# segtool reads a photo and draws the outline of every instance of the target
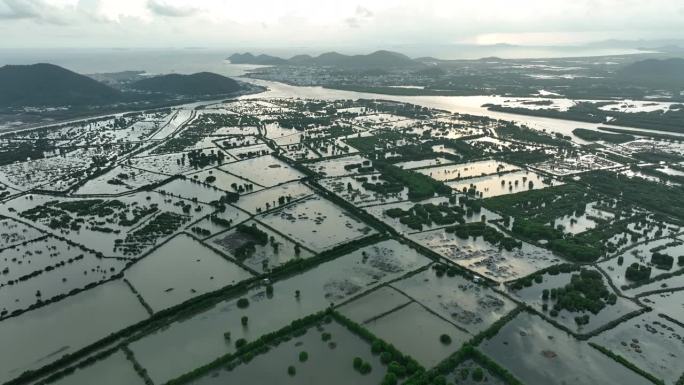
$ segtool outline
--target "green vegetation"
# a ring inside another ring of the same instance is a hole
[[[587,129],[577,128],[572,131],[574,135],[582,139],[589,141],[604,141],[610,143],[616,143],[618,144],[632,141],[636,138],[632,135],[623,133],[618,133],[614,134],[597,131]]]
[[[482,236],[484,240],[494,245],[497,245],[509,251],[513,250],[515,248],[521,248],[523,243],[513,238],[509,237],[492,227],[487,225],[483,222],[473,222],[470,223],[452,226],[445,228],[445,231],[449,233],[455,233],[459,238],[466,239],[470,237],[476,238]]]
[[[602,274],[598,271],[586,269],[581,269],[579,274],[573,274],[571,278],[571,282],[564,287],[551,289],[549,298],[556,301],[552,308],[558,312],[564,310],[574,313],[587,311],[597,315],[607,305],[612,305],[616,303],[617,297],[615,294],[610,292],[604,283]],[[583,317],[575,318],[578,324],[587,323],[589,315]]]
[[[656,212],[661,212],[671,216],[679,221],[684,221],[684,205],[681,204],[681,198],[684,193],[684,187],[672,187],[640,178],[630,178],[624,175],[613,173],[606,171],[598,171],[589,173],[583,175],[581,181],[589,186],[593,189],[609,196],[618,197],[626,203],[641,206]]]
[[[509,139],[520,141],[536,143],[559,147],[571,146],[571,143],[568,138],[550,135],[537,130],[534,130],[524,126],[519,126],[514,123],[510,122],[505,125],[500,125],[495,128],[498,135]]]
[[[641,281],[645,281],[649,279],[651,275],[651,268],[640,264],[635,262],[626,268],[625,276],[628,280],[637,282]]]
[[[655,265],[657,268],[665,270],[670,270],[674,263],[674,257],[666,254],[656,252],[652,254],[651,263]]]
[[[419,231],[423,229],[423,225],[430,226],[434,224],[439,226],[452,224],[456,222],[463,223],[464,221],[463,216],[465,212],[460,206],[450,206],[446,204],[435,205],[431,203],[426,204],[415,204],[412,208],[405,210],[397,207],[385,211],[385,215],[394,218],[400,218],[400,222],[412,229]]]
[[[420,173],[402,169],[388,163],[380,162],[374,162],[373,166],[381,172],[383,181],[384,179],[388,183],[378,186],[373,186],[370,184],[364,184],[364,188],[374,191],[388,193],[397,191],[397,186],[404,186],[408,188],[408,197],[412,200],[420,200],[430,198],[436,194],[443,195],[451,195],[453,190],[445,184]]]

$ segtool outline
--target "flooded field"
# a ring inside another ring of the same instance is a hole
[[[262,215],[260,221],[270,226],[312,250],[318,252],[371,234],[375,231],[367,225],[343,210],[318,196],[300,200],[273,212]]]
[[[0,250],[0,258],[3,262],[3,273],[0,279],[0,315],[4,317],[18,310],[25,310],[55,297],[67,295],[73,290],[80,290],[109,279],[119,274],[126,265],[126,260],[98,257],[91,252],[51,236],[47,236],[33,241],[24,245],[17,245]]]
[[[448,259],[462,266],[489,277],[499,282],[507,281],[521,277],[563,261],[560,257],[545,249],[523,242],[521,248],[517,248],[510,251],[503,250],[481,239],[462,239],[453,234],[448,233],[443,230],[435,230],[412,234],[410,238],[422,245],[431,249]]]
[[[503,384],[497,364],[527,384],[641,384],[649,381],[589,344],[560,330],[569,330],[626,358],[632,364],[670,383],[677,382],[682,332],[676,321],[684,316],[683,287],[680,188],[676,178],[682,175],[681,146],[673,140],[585,141],[571,134],[574,128],[599,126],[490,111],[482,105],[496,100],[514,106],[565,109],[574,101],[539,90],[539,97],[396,97],[421,104],[403,103],[367,94],[267,83],[275,87],[261,94],[77,121],[0,135],[0,326],[0,383],[11,381],[30,369],[44,369],[46,377],[62,369],[45,366],[153,315],[153,322],[135,327],[114,353],[59,379],[58,384],[164,384],[262,338],[267,350],[246,354],[193,379],[196,384],[250,383],[319,384],[404,383],[385,376],[394,357],[372,353],[373,338],[381,338],[429,370],[500,320],[507,322],[477,348],[494,362],[472,356],[442,374],[446,384]],[[368,331],[355,334],[337,321],[310,326],[306,333],[276,340],[270,333],[330,307]],[[616,114],[655,106],[616,100],[606,105]],[[523,303],[544,317],[522,312],[510,321],[507,316]],[[356,356],[373,367],[366,375],[352,364]],[[65,367],[75,366],[90,354],[68,358]],[[556,275],[560,263],[574,267]],[[496,282],[487,286],[475,272]],[[646,305],[655,310],[638,315]],[[38,378],[16,383],[40,383]]]
[[[336,322],[309,328],[304,335],[295,337],[276,346],[246,363],[238,363],[232,370],[218,369],[190,383],[198,385],[215,385],[229,383],[252,383],[259,384],[276,383],[280,384],[325,383],[334,385],[359,384],[374,385],[380,383],[386,371],[378,356],[371,353],[370,345]],[[363,375],[353,368],[352,362],[355,357],[359,357],[370,364],[372,369],[370,373]],[[288,375],[288,366],[295,366],[295,375]],[[299,358],[300,352],[306,352],[307,358],[303,363]],[[330,333],[330,341],[321,339],[322,333]]]
[[[679,326],[675,324],[657,316],[653,311],[627,321],[615,328],[607,331],[591,339],[591,341],[607,348],[623,357],[633,364],[670,384],[676,383],[683,372],[678,364],[684,354],[684,330]]]
[[[579,274],[579,270],[571,273],[561,273],[556,275],[544,274],[541,283],[534,282],[531,286],[513,291],[514,295],[529,305],[575,333],[582,334],[587,334],[623,317],[634,314],[641,309],[640,305],[622,297],[616,297],[613,304],[610,299],[606,300],[606,306],[595,312],[587,310],[575,311],[570,311],[564,308],[554,312],[556,299],[553,294],[549,295],[549,292],[567,288],[572,280],[572,276]],[[579,322],[576,318],[586,316],[588,320]],[[604,285],[610,294],[616,294],[609,288],[605,282]]]
[[[147,318],[148,314],[128,286],[123,281],[115,281],[94,288],[61,301],[0,322],[0,339],[13,348],[0,350],[0,359],[3,363],[0,370],[0,381],[7,381],[27,370],[36,369],[58,359],[65,354],[72,353],[114,332]],[[84,318],[85,313],[89,316]]]
[[[130,346],[139,362],[147,369],[153,381],[162,383],[209,362],[221,355],[235,351],[234,344],[224,340],[224,332],[230,332],[232,341],[242,338],[252,342],[262,334],[278,330],[294,320],[322,310],[332,304],[340,303],[350,298],[426,265],[430,260],[395,241],[385,241],[359,250],[318,266],[301,274],[273,283],[273,292],[270,296],[263,287],[253,289],[241,297],[248,298],[249,307],[242,309],[237,306],[237,299],[227,300],[194,316],[176,321],[165,328],[134,342]],[[241,316],[248,316],[249,322],[247,327],[241,325]]]
[[[438,277],[435,271],[427,270],[393,283],[390,285],[435,313],[466,330],[474,335],[489,328],[493,323],[513,310],[516,306],[514,302],[486,287],[472,282],[457,275],[451,277],[447,276]]]
[[[364,326],[377,336],[390,343],[402,351],[410,355],[426,368],[431,368],[449,356],[471,337],[470,335],[448,322],[428,311],[419,304],[415,302],[368,322]],[[451,344],[445,344],[440,341],[441,335],[448,335],[451,340]]]
[[[457,181],[450,182],[446,183],[455,190],[461,192],[466,192],[473,191],[475,195],[484,198],[501,195],[510,194],[533,189],[542,189],[546,187],[560,185],[563,183],[526,170],[485,176],[479,177],[475,177]]]
[[[155,312],[181,303],[195,296],[219,289],[223,287],[233,285],[252,276],[250,273],[186,234],[180,234],[171,239],[138,262],[125,272],[125,277]]]
[[[650,384],[651,382],[599,352],[586,343],[576,340],[571,336],[554,328],[539,317],[523,312],[505,326],[495,337],[483,342],[479,347],[485,353],[523,382],[531,384],[556,384],[560,385],[569,383],[591,385],[596,383],[621,385],[626,384]]]
[[[626,250],[608,260],[599,263],[600,268],[610,275],[611,279],[616,286],[620,287],[639,283],[626,277],[626,270],[631,264],[635,263],[651,267],[651,272],[649,277],[654,279],[664,274],[675,272],[682,268],[676,260],[679,255],[684,255],[684,241],[677,238],[664,238],[656,240],[641,243]],[[672,265],[666,265],[653,263],[653,255],[657,253],[674,257]],[[643,292],[642,288],[638,288],[638,292]]]
[[[209,240],[213,246],[218,248],[255,271],[262,272],[282,265],[290,261],[309,258],[315,254],[311,251],[303,248],[291,239],[269,228],[258,222],[251,220],[244,223],[244,225],[250,227],[254,226],[265,235],[266,240],[260,240],[253,234],[237,228],[217,235]]]
[[[139,385],[144,385],[144,381],[134,369],[132,364],[126,357],[122,351],[118,351],[104,359],[96,362],[82,369],[78,369],[73,373],[55,382],[56,385],[90,385],[95,383],[103,385],[118,385],[122,384]]]
[[[440,181],[450,181],[468,178],[507,172],[519,170],[519,168],[513,165],[508,164],[491,160],[474,162],[435,167],[420,169],[416,171]]]

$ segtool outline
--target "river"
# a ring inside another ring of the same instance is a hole
[[[406,102],[456,113],[475,115],[516,122],[535,129],[569,136],[579,143],[589,143],[571,134],[575,128],[583,128],[596,130],[600,127],[608,127],[634,131],[644,131],[675,136],[684,138],[684,134],[662,131],[642,129],[604,124],[522,115],[488,110],[483,104],[500,104],[512,97],[496,96],[399,96],[330,89],[316,86],[296,86],[270,81],[242,78],[243,80],[267,87],[268,91],[259,94],[246,96],[243,98],[299,98],[329,100],[342,99],[382,99]],[[545,98],[514,98],[518,100],[545,100]]]

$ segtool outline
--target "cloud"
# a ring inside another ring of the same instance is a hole
[[[4,4],[4,7],[0,7],[0,19],[32,19],[41,22],[63,25],[68,23],[69,19],[68,12],[63,9],[52,5],[43,0],[3,0],[0,4]]]
[[[344,19],[344,22],[351,28],[360,28],[362,24],[368,21],[374,17],[374,13],[367,8],[366,8],[358,4],[354,12],[354,16]]]
[[[364,18],[370,18],[374,16],[373,12],[366,8],[361,6],[362,5],[358,5],[355,12],[357,16]]]
[[[360,27],[360,23],[358,18],[354,17],[349,17],[344,20],[347,25],[351,28],[358,28]]]
[[[178,6],[167,3],[163,1],[153,0],[149,0],[147,3],[147,8],[153,13],[157,15],[169,17],[187,17],[192,16],[198,13],[199,9],[194,7],[186,6]]]

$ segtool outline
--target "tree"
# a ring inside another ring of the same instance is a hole
[[[482,368],[478,367],[479,368],[474,369],[472,373],[472,379],[477,382],[481,382],[484,378],[484,372]]]
[[[237,306],[242,309],[246,308],[249,306],[249,302],[247,298],[240,298],[237,302]]]
[[[308,353],[305,351],[303,351],[299,353],[299,361],[302,362],[306,362],[308,359]]]

